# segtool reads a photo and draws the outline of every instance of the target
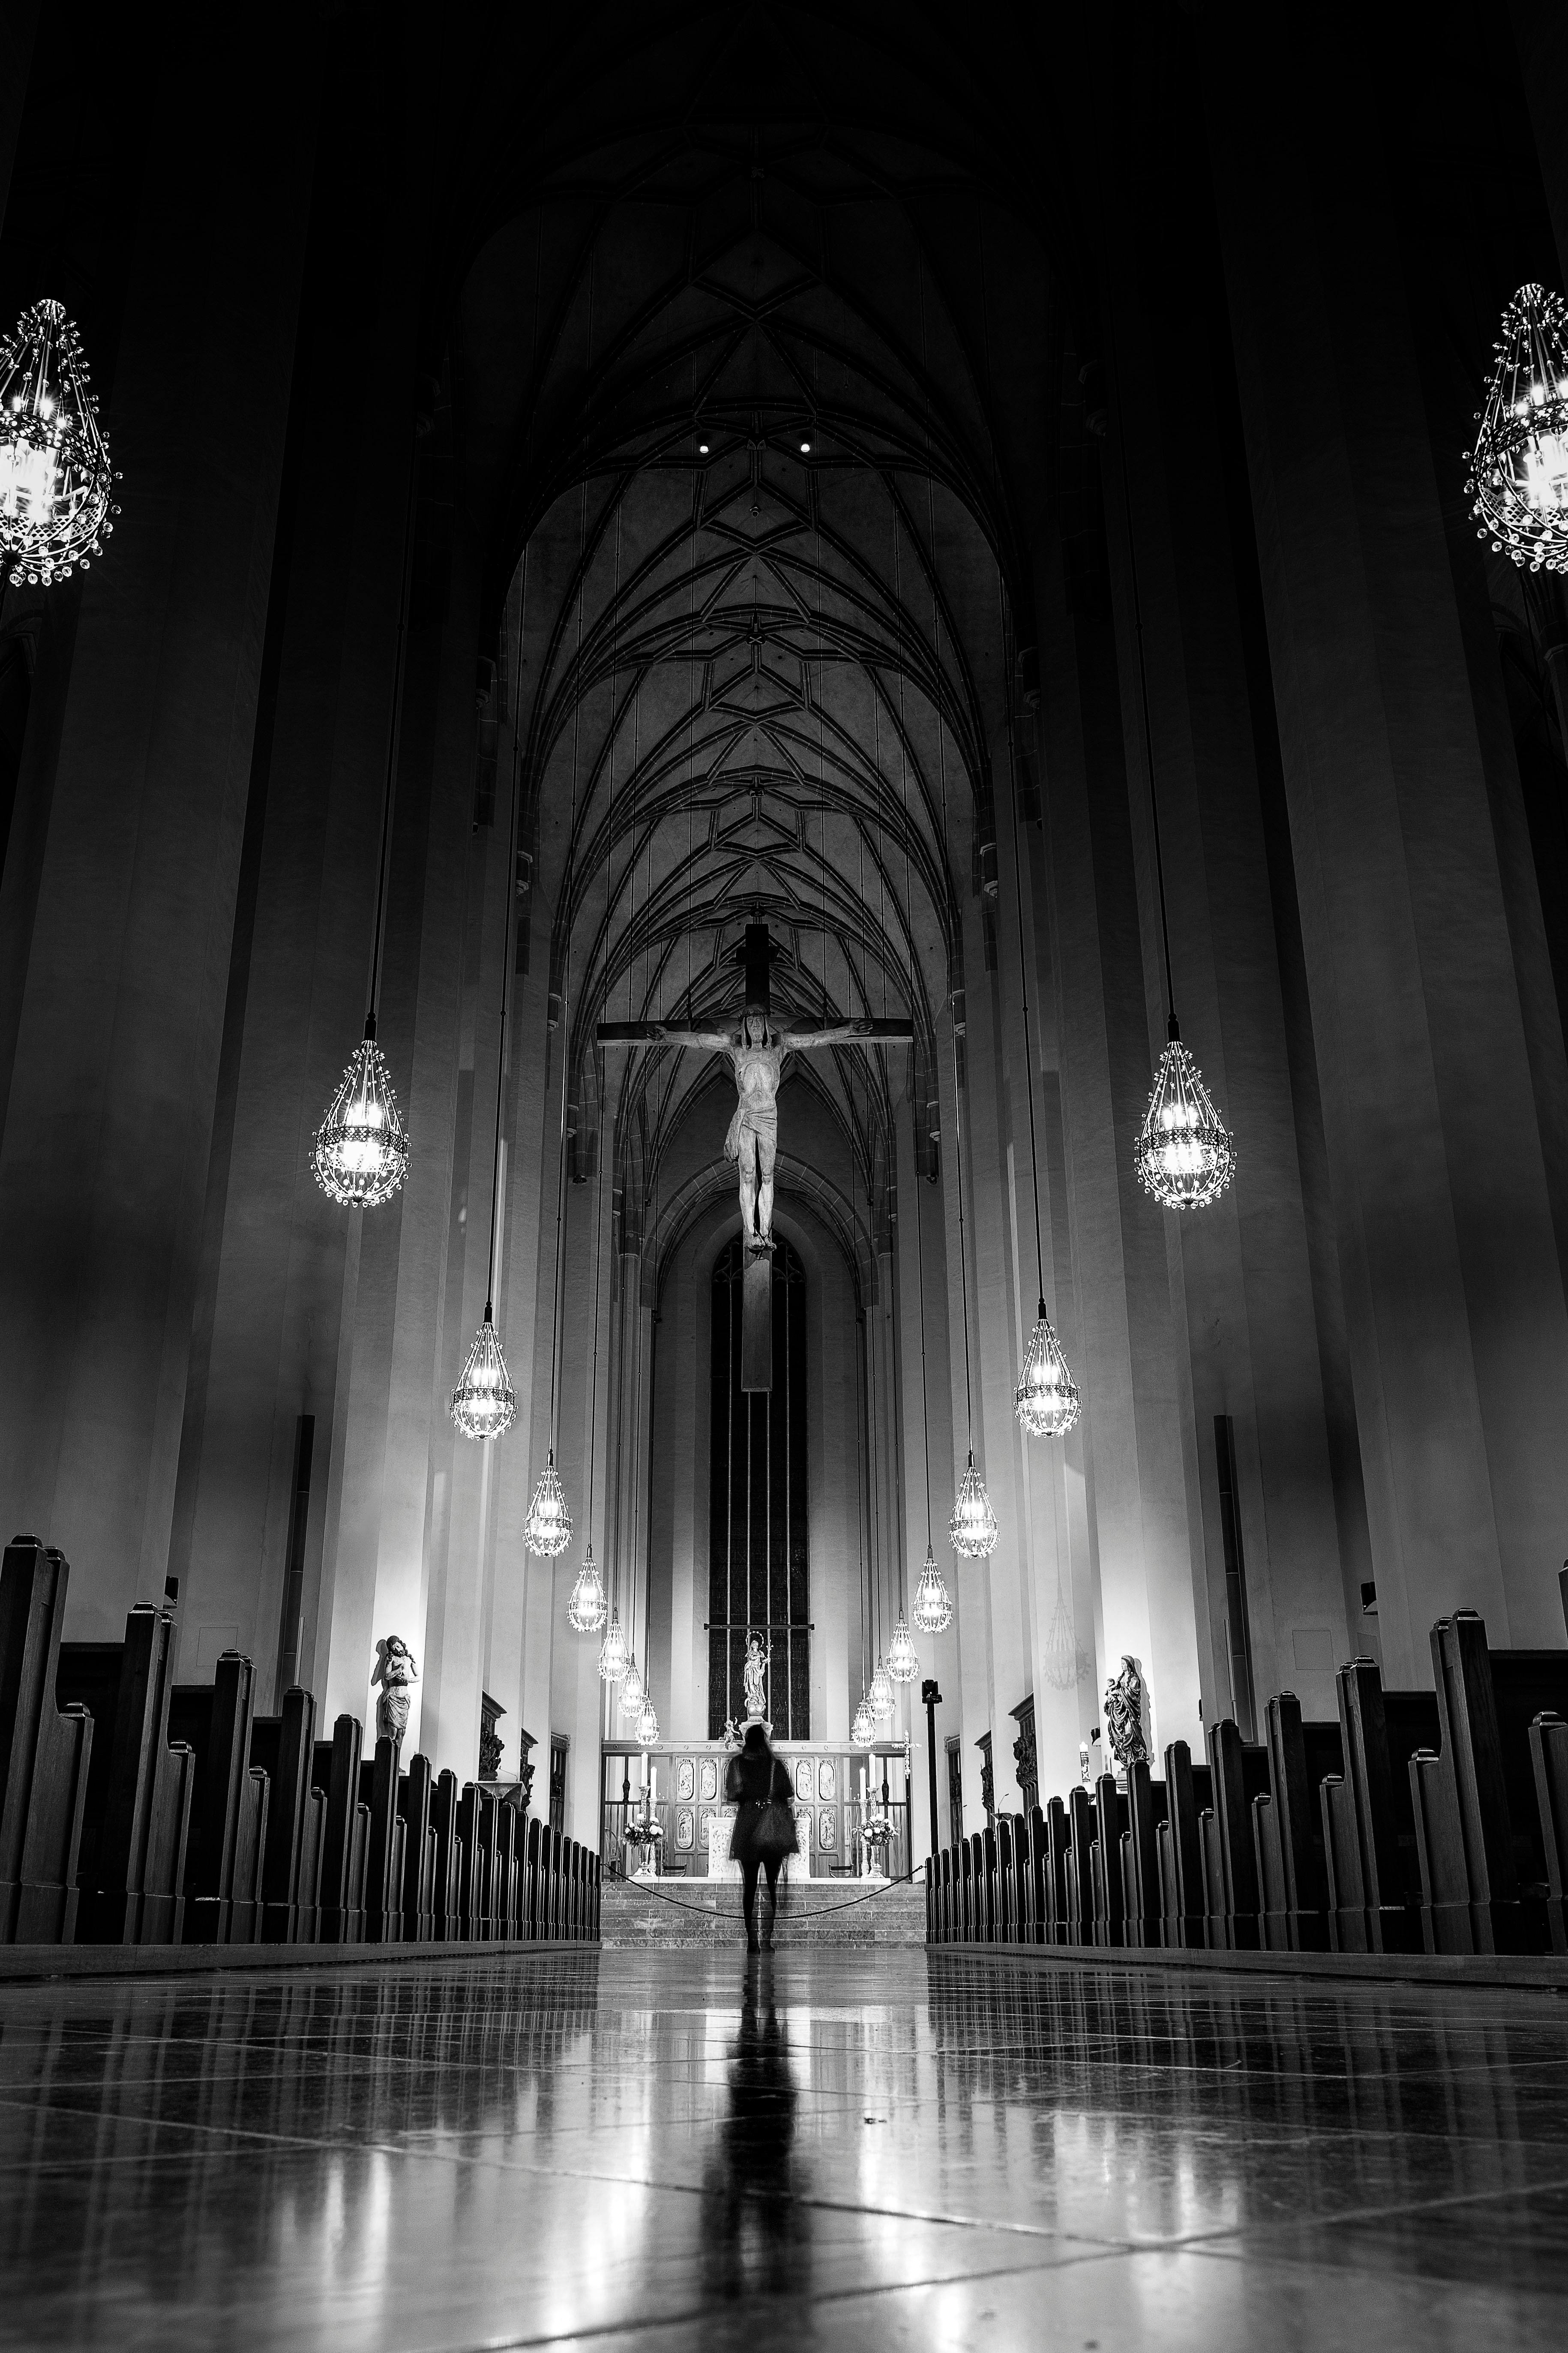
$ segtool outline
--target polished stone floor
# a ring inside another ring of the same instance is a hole
[[[1058,2347],[1095,2353],[1148,2345],[1222,2353],[1315,2347],[1515,2348],[1568,2343],[1568,2000],[1051,1969],[856,1948],[784,1953],[762,1965],[713,1952],[584,1952],[216,1978],[20,1986],[0,1991],[0,2344],[35,2348],[289,2348],[421,2353],[513,2347],[823,2348]]]

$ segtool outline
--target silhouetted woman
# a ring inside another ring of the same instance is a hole
[[[785,1857],[799,1851],[792,1808],[793,1792],[789,1773],[772,1750],[762,1724],[754,1722],[748,1728],[742,1751],[731,1759],[726,1774],[725,1799],[739,1806],[730,1852],[742,1871],[743,1908],[749,1953],[771,1952],[778,1875]],[[765,1874],[766,1889],[760,1936],[756,1919],[759,1873]]]

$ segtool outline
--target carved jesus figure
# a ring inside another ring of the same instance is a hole
[[[647,1024],[643,1035],[671,1045],[727,1052],[731,1058],[739,1101],[725,1138],[724,1154],[738,1164],[740,1199],[747,1250],[759,1252],[770,1250],[777,1138],[777,1096],[784,1057],[793,1050],[805,1050],[879,1036],[889,1025],[859,1019],[814,1030],[790,1031],[773,1029],[763,1009],[755,1004],[746,1007],[739,1028],[710,1032],[685,1031],[661,1023]]]

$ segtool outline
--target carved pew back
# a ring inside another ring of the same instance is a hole
[[[194,1780],[194,1756],[185,1744],[172,1749],[167,1739],[174,1627],[170,1615],[147,1604],[135,1604],[128,1615],[124,1644],[60,1644],[56,1692],[62,1704],[79,1700],[100,1719],[89,1762],[79,1874],[78,1941],[119,1944],[180,1943],[185,1905],[182,1888]]]
[[[185,1871],[185,1942],[246,1945],[260,1941],[263,1913],[262,1880],[270,1788],[268,1776],[251,1762],[255,1683],[254,1664],[237,1651],[225,1651],[218,1659],[211,1685],[174,1685],[170,1706],[170,1736],[189,1744],[194,1755],[195,1788]]]
[[[408,1943],[428,1943],[435,1935],[435,1894],[437,1873],[437,1841],[431,1820],[432,1775],[429,1759],[416,1752],[398,1783],[397,1804],[405,1832],[402,1940]]]
[[[77,1873],[94,1730],[91,1715],[79,1704],[61,1713],[57,1704],[58,1654],[69,1571],[63,1556],[29,1536],[18,1536],[7,1546],[0,1568],[0,1943],[68,1943],[74,1941],[78,1909]]]

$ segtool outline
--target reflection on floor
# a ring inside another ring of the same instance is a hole
[[[1568,2003],[1550,1998],[1188,1980],[840,1948],[750,1964],[731,1953],[586,1952],[216,1978],[40,1985],[0,1991],[0,2344],[27,2347],[431,2348],[574,2344],[647,2349],[1015,2347],[1236,2348],[1561,2346],[1568,2327]]]

